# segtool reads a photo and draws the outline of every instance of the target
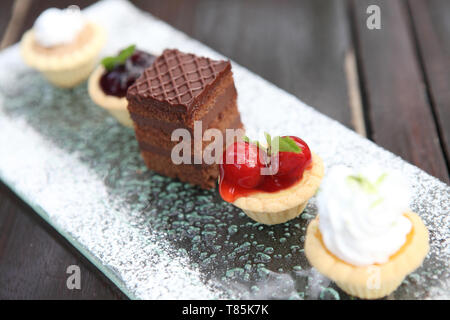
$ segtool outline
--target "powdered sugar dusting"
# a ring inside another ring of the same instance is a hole
[[[133,131],[123,127],[90,100],[84,84],[70,91],[53,88],[38,74],[23,65],[16,45],[0,53],[0,177],[4,181],[132,298],[169,298],[198,299],[221,298],[312,298],[333,299],[349,298],[333,284],[310,267],[303,254],[303,244],[307,223],[317,214],[314,198],[301,217],[279,226],[263,226],[250,220],[239,210],[221,200],[216,191],[204,191],[155,174],[147,170],[140,157]],[[243,122],[249,135],[254,138],[261,137],[263,131],[279,134],[291,134],[303,137],[313,150],[322,157],[327,169],[340,163],[355,168],[374,162],[380,166],[400,170],[411,183],[413,191],[412,209],[421,216],[430,232],[431,250],[422,267],[405,279],[402,285],[390,298],[402,299],[419,298],[450,298],[449,267],[450,187],[349,130],[237,64],[232,62],[239,98],[238,102]],[[120,0],[109,0],[97,3],[86,10],[86,15],[106,27],[111,36],[104,53],[113,53],[131,43],[156,54],[167,48],[176,48],[217,59],[222,56],[164,23]]]

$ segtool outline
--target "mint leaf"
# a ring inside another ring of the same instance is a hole
[[[302,152],[302,150],[296,143],[292,138],[288,137],[276,137],[279,138],[279,152],[291,152],[298,153]]]
[[[116,63],[116,58],[114,57],[107,57],[101,60],[101,64],[105,67],[106,70],[110,71],[115,67]]]
[[[376,186],[378,187],[384,180],[387,176],[388,175],[387,173],[383,173],[377,180],[375,183],[375,187]]]
[[[375,193],[377,192],[380,185],[388,175],[387,173],[383,173],[383,174],[379,176],[377,180],[373,183],[368,179],[360,174],[356,175],[351,175],[347,177],[348,181],[352,181],[355,182],[368,193]],[[374,205],[376,206],[378,203]]]
[[[265,132],[264,134],[267,142],[267,147],[261,145],[258,141],[254,141],[250,140],[247,136],[244,136],[243,139],[246,142],[251,143],[256,145],[260,148],[265,149],[268,156],[274,155],[279,152],[291,152],[298,153],[302,152],[302,148],[298,146],[296,142],[292,138],[288,137],[284,137],[276,136],[272,138],[269,133]]]
[[[134,45],[132,45],[124,49],[119,53],[118,58],[120,64],[126,63],[124,62],[134,53],[136,46]]]
[[[377,189],[375,185],[371,183],[368,179],[360,174],[356,175],[351,175],[346,178],[350,181],[354,181],[355,182],[368,193],[373,193],[377,192]]]
[[[247,136],[244,136],[243,139],[243,141],[251,144],[255,144],[258,147],[265,150],[266,148],[259,143],[259,141],[254,141],[250,140]]]
[[[300,153],[302,150],[292,138],[288,137],[284,137],[276,136],[273,139],[269,133],[265,132],[264,134],[267,142],[268,147],[267,148],[267,152],[269,156],[275,154],[279,152],[289,152]]]
[[[265,132],[264,133],[266,139],[267,145],[270,150],[271,147],[271,141],[272,143],[271,135],[269,133]]]
[[[381,204],[384,200],[383,198],[379,198],[373,202],[372,203],[369,208],[372,209]]]
[[[271,150],[272,154],[275,154],[279,152],[289,152],[300,153],[302,150],[291,137],[281,137],[277,136],[272,139],[271,144]]]
[[[106,70],[110,71],[116,67],[117,65],[121,65],[125,63],[128,58],[134,53],[136,46],[132,45],[120,51],[118,55],[116,56],[112,56],[106,57],[101,60],[101,64],[105,67]]]

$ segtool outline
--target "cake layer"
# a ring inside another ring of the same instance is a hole
[[[201,138],[205,131],[210,128],[218,129],[222,134],[225,139],[225,129],[233,129],[242,128],[242,124],[240,120],[240,115],[235,101],[230,101],[230,105],[220,114],[216,118],[207,129],[202,124]],[[157,128],[147,127],[143,127],[135,125],[135,133],[138,141],[143,141],[156,146],[168,149],[170,149],[178,143],[178,141],[171,141],[172,132],[167,133]],[[191,142],[194,143],[194,132],[188,131],[190,132]],[[202,150],[208,143],[210,142],[206,141],[202,143]]]
[[[144,150],[169,157],[170,157],[173,147],[180,142],[174,141],[170,141],[169,140],[170,144],[166,145],[160,143],[152,139],[148,137],[141,137],[138,140],[139,146],[141,150]],[[242,129],[243,127],[239,117],[236,117],[233,121],[229,126],[221,131],[224,138],[223,145],[224,150],[226,146],[240,139],[241,135],[238,138],[228,137],[225,136],[225,130],[228,129]],[[191,150],[192,158],[196,154],[202,155],[202,151],[212,142],[210,141],[203,141],[201,148],[198,152],[193,151],[195,146],[191,145]],[[165,164],[169,166],[174,165],[171,160],[170,163]]]
[[[160,174],[173,178],[177,178],[181,181],[197,185],[205,189],[215,188],[218,177],[218,165],[187,165],[183,164],[177,165],[172,165],[170,157],[169,157],[142,150],[141,149],[141,154],[148,168]]]
[[[210,127],[211,123],[222,113],[229,107],[230,101],[236,101],[237,93],[233,83],[228,84],[224,83],[223,86],[224,90],[217,90],[214,94],[210,95],[208,100],[205,103],[205,107],[203,112],[197,114],[197,118],[193,121],[202,121],[202,125],[205,130]],[[155,117],[155,114],[150,115],[146,112],[130,111],[130,115],[137,127],[144,129],[145,128],[156,128],[166,133],[171,134],[174,129],[181,128],[185,128],[193,132],[193,122],[188,124],[177,121],[172,122],[162,118]],[[129,110],[136,110],[132,105]]]
[[[178,50],[166,50],[155,61],[129,89],[127,93],[128,109],[134,124],[135,132],[143,158],[148,168],[164,175],[208,189],[215,187],[219,172],[217,163],[205,164],[202,156],[205,148],[213,141],[203,141],[203,136],[206,129],[217,129],[222,135],[224,148],[230,141],[226,134],[226,129],[234,129],[243,128],[237,105],[237,94],[231,70],[231,65],[229,61],[218,61],[179,52]],[[171,141],[172,132],[177,129],[187,129],[191,139],[189,146],[191,155],[190,163],[176,165],[171,157],[173,148],[182,141]],[[202,121],[202,132],[196,132],[193,127],[195,121]],[[223,153],[211,154],[218,159]],[[200,164],[193,164],[199,161],[204,162]],[[237,139],[231,134],[231,139]],[[239,133],[244,134],[242,129]],[[215,152],[220,150],[210,150]]]
[[[173,147],[182,142],[184,138],[180,138],[176,141],[171,141],[170,136],[161,136],[148,131],[136,131],[136,137],[138,142],[143,142],[157,147],[163,149],[170,151]],[[227,126],[220,129],[216,128],[213,129],[218,129],[221,133],[224,145],[229,145],[232,138],[232,134],[226,134],[226,129],[243,129],[240,131],[233,132],[241,138],[242,138],[244,132],[242,122],[241,124],[239,114],[233,119],[227,120]],[[196,142],[195,148],[198,150],[202,150],[210,144],[212,140],[210,139],[206,141],[202,140],[201,143]],[[194,150],[194,138],[195,137],[191,136],[191,150]]]
[[[164,123],[174,123],[174,126],[179,127],[181,126],[189,128],[193,128],[194,121],[201,120],[205,117],[205,121],[214,117],[207,115],[211,112],[215,112],[216,105],[212,103],[218,96],[222,95],[226,90],[228,94],[233,94],[232,91],[236,91],[234,84],[231,70],[227,69],[220,74],[222,75],[214,81],[214,87],[209,86],[207,91],[202,95],[202,99],[197,99],[195,104],[191,105],[188,111],[184,112],[176,109],[177,108],[162,108],[158,102],[150,98],[143,98],[138,95],[133,95],[131,86],[127,93],[128,109],[133,119],[139,119],[139,116],[149,119],[157,120],[161,121],[159,126],[164,126]],[[230,85],[232,88],[228,89]]]

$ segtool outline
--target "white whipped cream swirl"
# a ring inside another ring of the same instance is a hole
[[[52,46],[68,44],[74,41],[85,25],[86,22],[77,6],[72,6],[66,9],[49,8],[42,12],[40,16],[36,20],[33,27],[35,35],[36,42],[43,47],[52,47]]]
[[[388,172],[376,167],[368,167],[358,172],[343,166],[336,166],[329,171],[322,184],[318,196],[319,227],[324,243],[328,250],[343,261],[356,266],[363,266],[387,262],[390,256],[400,249],[405,242],[406,238],[412,227],[411,222],[403,214],[409,209],[410,189],[406,180],[397,172]]]

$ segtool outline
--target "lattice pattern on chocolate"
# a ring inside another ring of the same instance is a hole
[[[217,61],[204,57],[198,57],[192,54],[183,53],[175,49],[166,50],[158,57],[150,68],[146,69],[141,77],[133,85],[136,89],[138,95],[146,97],[152,97],[160,101],[166,101],[172,105],[179,104],[189,106],[196,97],[200,95],[207,85],[211,84],[222,71],[229,65],[229,61]]]

